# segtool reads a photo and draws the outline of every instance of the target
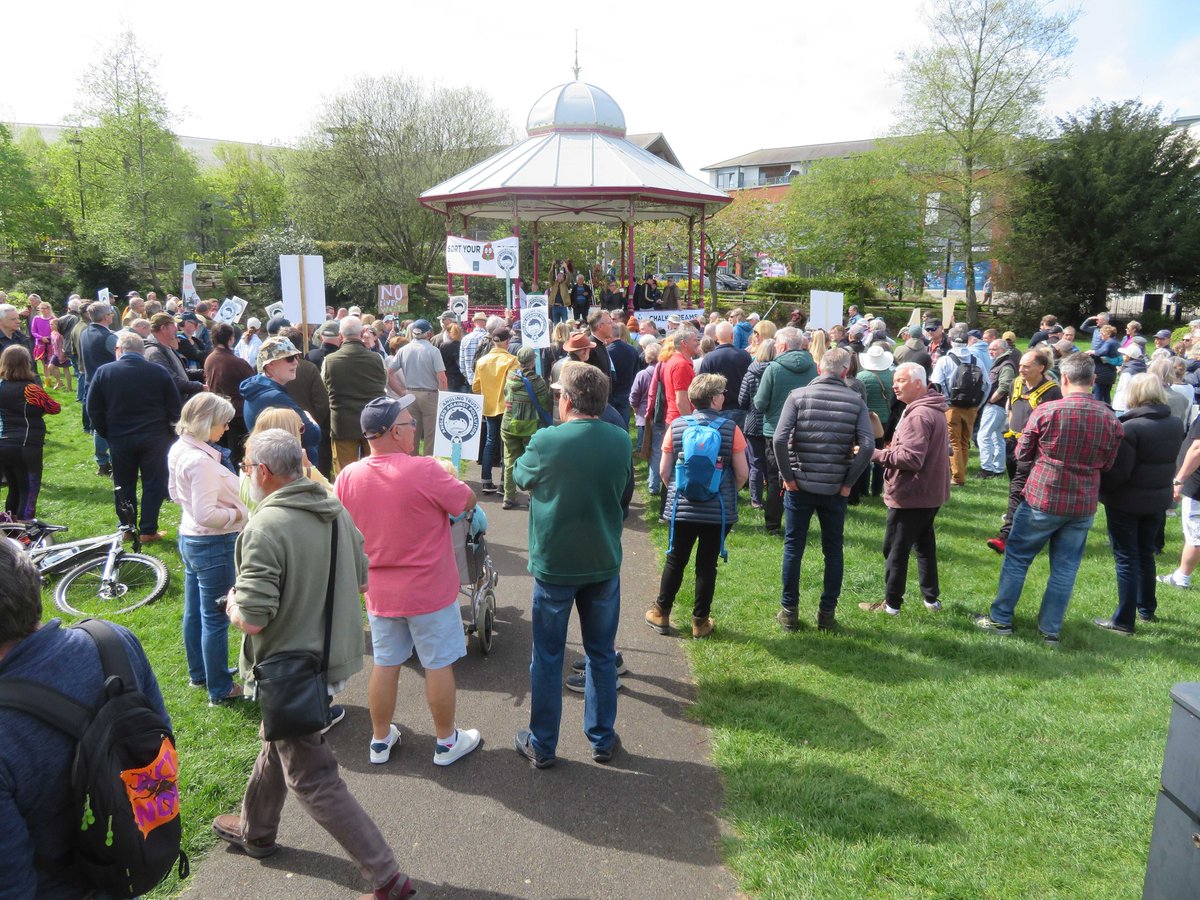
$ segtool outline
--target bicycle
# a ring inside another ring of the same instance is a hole
[[[154,602],[164,594],[169,583],[169,572],[165,564],[155,557],[139,553],[141,545],[133,504],[121,496],[119,487],[114,487],[114,493],[120,514],[120,526],[115,533],[58,544],[53,543],[53,535],[68,530],[66,526],[49,525],[38,521],[27,523],[5,523],[0,532],[21,542],[43,579],[67,571],[52,593],[55,606],[62,612],[83,617],[120,615]],[[124,544],[127,539],[132,541],[132,551],[126,550]]]

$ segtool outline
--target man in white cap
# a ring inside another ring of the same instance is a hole
[[[450,535],[450,516],[459,516],[476,506],[474,491],[430,457],[413,457],[416,422],[411,415],[417,401],[411,393],[399,398],[379,397],[366,404],[360,416],[362,433],[370,448],[370,455],[344,469],[335,483],[335,492],[362,533],[369,566],[365,598],[371,629],[374,664],[370,677],[369,700],[373,734],[369,749],[370,763],[386,763],[401,734],[393,722],[400,669],[415,651],[424,670],[427,698],[435,729],[434,765],[447,766],[479,747],[479,731],[455,728],[456,688],[453,663],[465,655],[461,614],[458,608],[458,571]]]

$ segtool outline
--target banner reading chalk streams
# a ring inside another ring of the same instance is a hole
[[[480,437],[484,420],[483,413],[483,399],[481,395],[439,391],[433,456],[449,457],[457,466],[463,457],[474,460],[478,455]]]

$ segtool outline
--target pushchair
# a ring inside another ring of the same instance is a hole
[[[464,631],[467,638],[473,633],[477,638],[480,652],[484,655],[489,654],[492,647],[496,609],[495,588],[498,582],[498,576],[489,554],[485,530],[472,536],[472,523],[476,513],[472,510],[451,524],[451,533],[460,580],[459,594],[466,598],[470,611],[464,622]]]

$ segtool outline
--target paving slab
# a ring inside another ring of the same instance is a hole
[[[491,555],[499,572],[497,633],[491,655],[483,657],[473,639],[467,656],[457,664],[459,726],[480,728],[484,743],[473,754],[444,769],[433,765],[434,738],[419,667],[402,671],[396,719],[404,738],[387,765],[369,764],[370,723],[365,698],[370,661],[340,697],[348,716],[328,734],[351,791],[380,827],[422,897],[497,900],[504,898],[717,898],[737,896],[736,883],[720,862],[722,782],[709,760],[710,734],[687,713],[695,690],[679,638],[660,637],[643,623],[642,615],[657,592],[660,564],[635,501],[625,531],[619,644],[630,669],[618,694],[617,728],[624,748],[608,766],[593,763],[582,729],[583,697],[564,689],[562,729],[556,768],[536,771],[512,749],[515,731],[528,723],[531,579],[527,571],[527,511],[501,511],[499,495],[483,495]],[[369,886],[332,838],[312,821],[289,794],[278,838],[282,852],[257,862],[222,844],[194,868],[184,898],[335,898],[367,890]],[[582,654],[577,620],[572,620],[567,660]]]

